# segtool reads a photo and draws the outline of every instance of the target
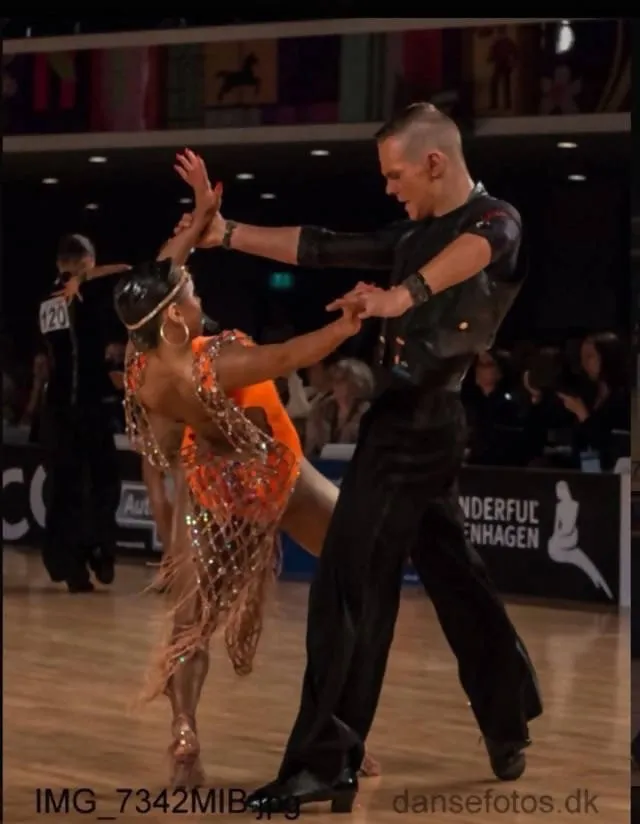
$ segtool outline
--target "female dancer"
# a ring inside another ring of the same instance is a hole
[[[135,270],[116,288],[116,308],[130,335],[126,380],[128,430],[133,443],[154,465],[175,473],[176,499],[171,548],[163,563],[162,577],[173,599],[171,636],[161,655],[159,677],[149,695],[164,691],[173,705],[173,783],[181,785],[202,781],[195,715],[200,692],[207,672],[209,639],[216,628],[224,628],[226,647],[237,673],[250,672],[260,632],[266,587],[276,565],[276,533],[280,526],[310,551],[319,554],[335,502],[336,489],[303,459],[297,434],[280,403],[271,379],[319,361],[359,330],[360,323],[351,312],[318,331],[281,344],[258,347],[234,332],[198,340],[203,316],[188,271],[179,265],[206,224],[211,212],[201,208],[196,193],[196,210],[191,228],[175,237],[162,252],[171,258]]]

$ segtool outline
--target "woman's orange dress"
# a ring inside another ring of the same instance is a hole
[[[254,345],[247,337],[235,331],[193,340],[194,368],[194,391],[220,434],[218,443],[207,441],[187,426],[177,460],[170,460],[154,437],[151,422],[136,394],[144,380],[147,357],[139,352],[130,359],[125,377],[128,430],[132,445],[153,463],[174,473],[176,488],[173,542],[163,561],[159,582],[173,597],[171,636],[162,649],[160,678],[156,682],[155,692],[163,688],[179,663],[195,649],[207,645],[214,630],[223,628],[228,654],[237,673],[250,673],[262,626],[262,614],[267,582],[276,575],[279,560],[278,527],[298,478],[303,455],[299,437],[280,400],[274,384],[268,381],[227,394],[222,391],[216,379],[216,361],[227,345]],[[260,419],[259,425],[252,419],[256,414]]]

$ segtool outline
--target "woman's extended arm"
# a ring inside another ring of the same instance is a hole
[[[341,318],[314,332],[294,338],[285,343],[257,346],[236,345],[225,348],[215,361],[215,384],[225,393],[286,375],[296,369],[309,366],[321,360],[333,351],[345,340],[360,329],[359,321],[351,314],[345,314]],[[190,359],[171,380],[167,382],[160,396],[143,398],[151,410],[192,427],[202,436],[209,439],[212,435],[212,421],[193,389],[193,367]]]
[[[202,164],[199,175],[195,174],[193,186],[195,195],[196,205],[191,224],[169,239],[160,250],[157,257],[158,261],[171,258],[176,265],[180,266],[185,264],[191,252],[209,223],[212,217],[219,209],[221,190],[219,186],[212,190],[206,176],[206,170]]]
[[[358,322],[350,312],[319,330],[293,338],[284,343],[248,347],[240,346],[226,349],[219,356],[216,363],[217,380],[223,391],[227,392],[265,381],[287,376],[295,370],[311,366],[325,358],[341,345],[344,341],[358,332],[360,327]]]

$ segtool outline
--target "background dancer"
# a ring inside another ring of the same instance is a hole
[[[80,235],[69,235],[60,240],[57,259],[58,274],[51,292],[39,307],[39,325],[49,353],[51,369],[46,391],[41,430],[48,481],[48,497],[43,554],[44,564],[53,582],[66,581],[69,591],[75,593],[93,591],[88,566],[102,584],[111,584],[114,576],[116,523],[115,517],[119,498],[119,482],[116,449],[104,400],[111,392],[105,353],[108,337],[105,321],[109,311],[94,278],[128,269],[126,265],[95,267],[95,249],[90,240]]]
[[[341,485],[339,500],[310,593],[307,665],[300,709],[277,781],[257,791],[251,802],[258,810],[331,798],[336,807],[351,805],[357,788],[356,773],[378,701],[398,609],[403,567],[408,555],[429,594],[448,641],[458,659],[461,680],[485,739],[494,773],[501,779],[517,779],[525,768],[524,748],[530,743],[527,722],[542,712],[533,667],[475,550],[466,541],[457,496],[457,477],[463,458],[465,425],[458,388],[476,352],[489,347],[521,284],[521,274],[516,267],[521,235],[520,217],[513,207],[495,199],[469,178],[456,125],[430,105],[411,106],[378,134],[379,159],[388,192],[404,204],[411,222],[371,235],[337,235],[321,229],[295,227],[274,229],[226,223],[220,245],[303,265],[392,268],[393,290],[357,290],[350,298],[364,304],[363,316],[401,317],[383,326],[380,362],[384,370],[380,394],[363,420],[358,447]],[[221,237],[218,218],[211,230]]]

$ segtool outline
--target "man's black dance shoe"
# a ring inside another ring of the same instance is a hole
[[[100,546],[95,546],[90,549],[88,557],[88,562],[96,577],[99,582],[104,585],[109,585],[113,583],[115,575],[115,553]]]
[[[489,756],[492,769],[496,777],[503,781],[513,781],[519,779],[525,771],[526,765],[526,759],[523,750],[531,744],[530,740],[511,742],[498,742],[485,738],[485,743]]]
[[[277,814],[297,817],[301,806],[311,803],[331,802],[331,813],[351,813],[358,790],[358,781],[356,772],[346,767],[335,782],[329,784],[319,779],[309,771],[301,771],[284,782],[275,781],[251,793],[246,800],[246,810],[267,816]]]

